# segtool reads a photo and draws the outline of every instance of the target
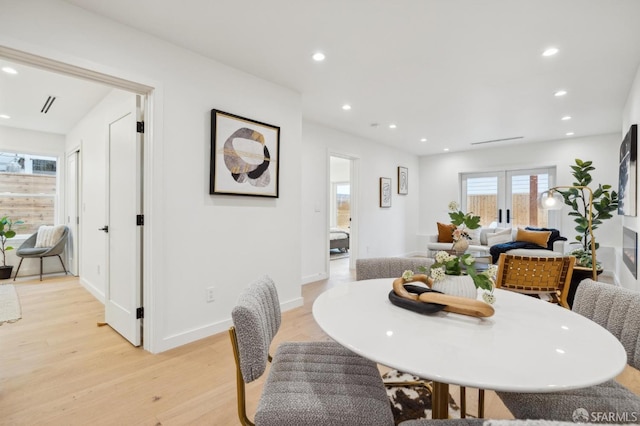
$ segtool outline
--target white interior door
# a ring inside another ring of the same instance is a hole
[[[66,205],[65,209],[66,213],[65,225],[70,229],[70,240],[66,247],[67,253],[67,270],[74,275],[78,275],[79,234],[79,201],[78,197],[79,191],[79,151],[75,151],[67,156],[66,173],[66,182],[65,186],[66,192]]]
[[[142,253],[141,246],[142,226],[137,225],[137,217],[142,214],[141,193],[142,135],[137,132],[137,118],[139,114],[139,100],[132,94],[132,100],[124,114],[109,124],[107,215],[108,264],[105,316],[105,320],[111,327],[137,347],[141,344],[142,321],[137,309],[141,307],[141,267]]]

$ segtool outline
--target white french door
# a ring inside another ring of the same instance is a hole
[[[537,202],[538,195],[555,184],[555,168],[541,168],[478,173],[466,173],[461,175],[461,208],[466,212],[472,212],[481,217],[481,225],[487,227],[523,227],[528,226],[557,228],[559,224],[558,215],[553,212],[540,209]]]

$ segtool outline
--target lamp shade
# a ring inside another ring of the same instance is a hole
[[[553,190],[549,190],[541,193],[538,200],[538,204],[541,209],[546,210],[560,210],[564,204],[564,199],[562,195],[558,192]]]

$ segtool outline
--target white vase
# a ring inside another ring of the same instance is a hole
[[[461,254],[465,252],[468,248],[469,247],[469,243],[467,239],[465,238],[460,238],[459,240],[453,243],[452,250],[454,250],[457,254]]]
[[[445,278],[434,282],[432,286],[433,290],[436,290],[448,295],[476,299],[477,297],[477,290],[471,276],[466,275],[445,275]]]

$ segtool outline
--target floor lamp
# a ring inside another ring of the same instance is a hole
[[[593,233],[592,222],[593,191],[587,186],[556,186],[540,194],[539,201],[539,206],[545,210],[560,210],[564,204],[564,197],[556,190],[561,189],[578,189],[587,190],[589,194],[588,223],[588,230],[590,235],[591,241],[592,273],[592,279],[597,282],[597,273],[596,254],[595,237]]]

